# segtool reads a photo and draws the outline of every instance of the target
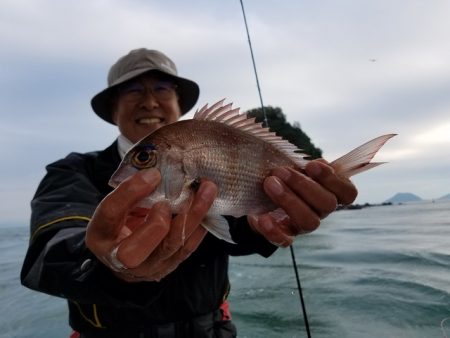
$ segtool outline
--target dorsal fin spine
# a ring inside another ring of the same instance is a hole
[[[239,114],[239,108],[235,108],[226,112],[217,118],[217,121],[222,122],[228,121],[229,119],[233,118],[235,113]]]
[[[216,109],[214,113],[209,116],[209,119],[219,121],[219,118],[223,115],[225,114],[231,109],[232,103],[230,103],[220,108]]]

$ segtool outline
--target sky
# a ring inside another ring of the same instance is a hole
[[[412,192],[425,199],[437,198],[450,193],[450,28],[450,2],[445,0],[343,0],[339,1],[287,0],[282,1],[244,0],[245,7],[264,104],[281,108],[290,123],[297,122],[323,152],[324,158],[331,161],[372,138],[389,133],[399,134],[383,147],[375,160],[388,163],[352,178],[360,191],[356,203],[380,203],[400,192]],[[2,0],[0,6],[0,153],[2,159],[0,193],[2,222],[27,222],[30,215],[29,203],[48,164],[71,153],[104,149],[117,137],[117,128],[101,120],[91,111],[90,98],[106,87],[106,76],[110,66],[121,56],[136,48],[160,49],[175,61],[180,75],[200,84],[201,92],[196,108],[225,98],[244,111],[260,105],[240,3],[236,0],[147,1],[95,0],[62,1],[54,0]]]

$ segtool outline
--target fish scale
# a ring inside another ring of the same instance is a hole
[[[212,143],[203,146],[203,142],[199,142],[203,147],[192,146],[195,150],[190,150],[186,155],[185,168],[195,168],[194,172],[186,174],[192,180],[196,175],[210,180],[214,182],[220,182],[218,195],[211,208],[211,212],[239,217],[251,213],[260,213],[273,210],[274,206],[264,192],[262,188],[262,182],[272,168],[283,165],[296,166],[293,161],[285,157],[271,145],[253,137],[249,137],[245,134],[237,136],[235,131],[228,126],[214,121],[202,121],[204,122],[192,120],[185,124],[186,130],[191,130],[195,127],[195,132],[211,139]],[[227,136],[219,139],[215,138],[216,133]],[[196,138],[193,136],[192,143],[196,144]]]

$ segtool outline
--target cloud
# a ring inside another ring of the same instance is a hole
[[[446,146],[450,146],[450,119],[444,121],[439,125],[433,127],[415,136],[414,139],[418,144],[429,147],[430,146],[442,145]]]
[[[289,1],[277,2],[244,2],[265,104],[281,107],[290,122],[297,121],[328,159],[334,159],[360,144],[381,134],[395,132],[399,134],[383,148],[377,158],[391,163],[354,178],[360,186],[361,198],[369,201],[371,197],[381,200],[395,189],[410,187],[437,196],[449,184],[441,176],[449,167],[450,151],[448,146],[450,99],[450,51],[446,42],[450,33],[449,2],[412,0],[364,2],[347,0],[312,2]],[[246,110],[260,105],[239,2],[207,1],[146,1],[94,0],[88,1],[4,0],[0,14],[0,41],[3,47],[0,57],[0,112],[2,120],[0,127],[0,156],[5,160],[2,169],[11,183],[9,192],[0,191],[4,198],[26,199],[29,187],[35,187],[46,164],[71,152],[100,149],[111,143],[117,132],[115,127],[104,123],[93,114],[89,105],[90,98],[105,87],[108,68],[118,57],[133,48],[145,46],[162,50],[175,59],[181,75],[196,80],[202,88],[198,106],[225,98]],[[21,183],[28,171],[36,174]],[[13,193],[15,183],[18,194]]]

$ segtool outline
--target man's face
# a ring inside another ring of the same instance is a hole
[[[113,106],[113,120],[117,125],[121,133],[132,142],[135,143],[148,134],[163,126],[177,121],[181,115],[175,83],[147,75],[134,79],[123,84],[119,87],[115,103]]]

